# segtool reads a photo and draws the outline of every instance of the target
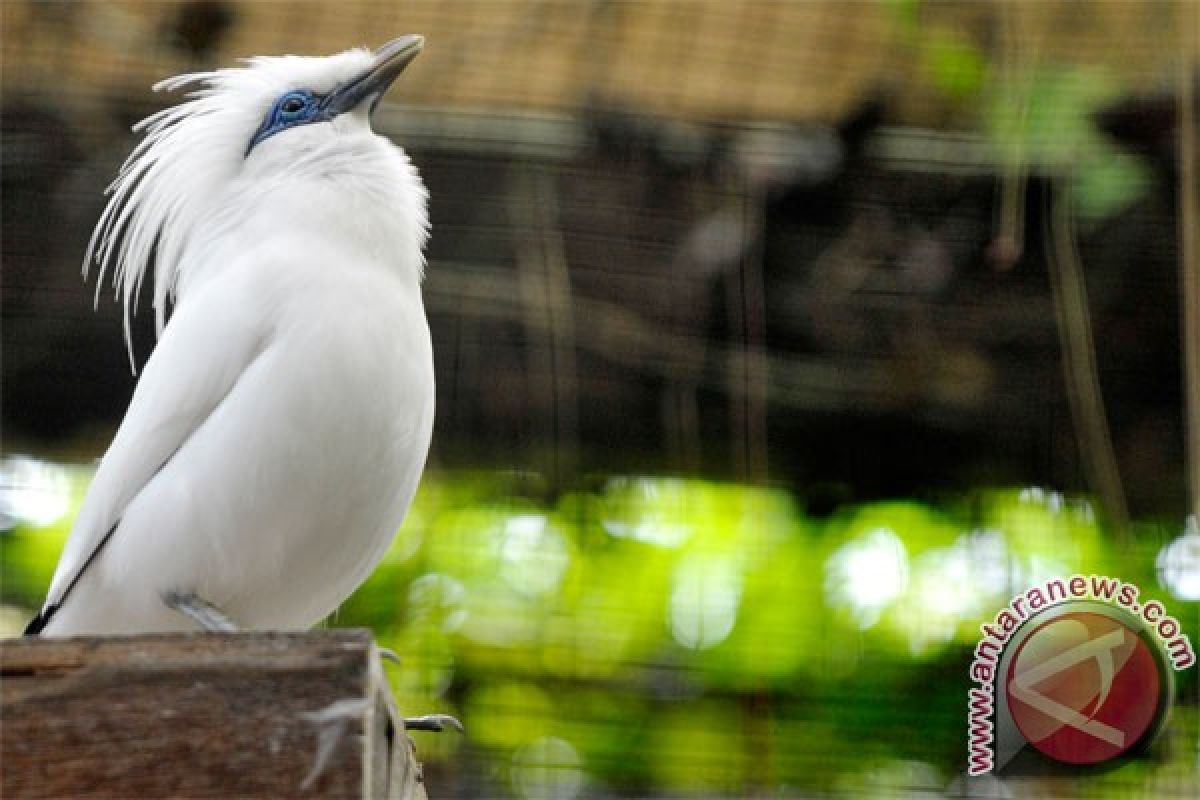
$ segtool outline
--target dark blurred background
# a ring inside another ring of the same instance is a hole
[[[428,43],[376,116],[377,127],[409,151],[430,187],[433,228],[425,293],[435,347],[439,402],[430,475],[392,555],[334,624],[370,624],[407,658],[396,688],[403,703],[460,711],[470,735],[428,743],[433,796],[930,796],[962,790],[967,660],[980,623],[1035,578],[1084,570],[1118,575],[1165,599],[1195,640],[1200,604],[1200,531],[1189,525],[1180,282],[1182,212],[1179,153],[1181,77],[1195,75],[1197,10],[1190,0],[1131,2],[851,2],[516,0],[505,2],[5,2],[3,8],[2,126],[4,558],[0,566],[10,632],[39,600],[88,474],[85,465],[103,452],[134,387],[110,288],[82,282],[79,264],[107,184],[135,141],[128,126],[172,100],[148,90],[155,79],[256,54],[325,53],[419,31]],[[1183,676],[1175,722],[1153,758],[1098,777],[1005,787],[1016,796],[1195,797],[1199,764],[1195,673]],[[138,362],[153,349],[152,315],[144,307],[134,326]]]

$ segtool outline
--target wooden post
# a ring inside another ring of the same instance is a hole
[[[8,800],[23,798],[389,798],[426,800],[420,768],[392,700],[370,632],[362,630],[334,630],[303,633],[190,634],[68,639],[25,639],[0,642],[0,795]]]

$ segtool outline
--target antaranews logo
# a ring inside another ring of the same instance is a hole
[[[1075,765],[1096,765],[1148,747],[1162,728],[1173,698],[1174,672],[1190,668],[1196,660],[1194,649],[1178,623],[1156,599],[1141,603],[1139,587],[1108,576],[1076,575],[1046,581],[1018,595],[983,626],[970,668],[970,679],[977,684],[968,691],[968,773],[973,776],[1000,770],[1029,746],[1055,761]]]

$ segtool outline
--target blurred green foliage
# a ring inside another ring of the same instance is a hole
[[[1135,532],[1139,547],[1118,550],[1088,504],[1038,489],[982,491],[936,507],[915,501],[865,502],[816,519],[787,491],[670,478],[616,477],[548,500],[537,476],[515,473],[428,474],[408,520],[378,570],[330,622],[338,626],[370,626],[404,661],[392,674],[399,705],[411,713],[451,712],[467,722],[468,737],[426,737],[421,743],[423,759],[455,763],[469,753],[485,762],[486,791],[525,797],[585,797],[597,791],[737,794],[788,789],[872,797],[885,787],[945,787],[964,764],[966,669],[979,627],[1016,593],[1039,579],[1082,571],[1115,575],[1164,600],[1195,642],[1197,603],[1174,598],[1158,580],[1154,557],[1176,534],[1153,525]],[[68,528],[69,514],[41,526],[21,522],[0,537],[3,602],[32,607],[40,600]],[[1098,792],[1188,779],[1187,750],[1196,751],[1195,670],[1185,675],[1166,753],[1095,779]],[[71,470],[69,498],[76,507],[88,471]]]
[[[1101,220],[1115,215],[1144,195],[1152,182],[1149,168],[1141,157],[1122,150],[1097,129],[1095,113],[1120,96],[1120,82],[1096,67],[1047,66],[1024,70],[993,85],[983,101],[984,130],[1003,163],[1069,179],[1076,210],[1084,222]]]
[[[983,54],[960,32],[947,28],[935,28],[920,39],[920,67],[925,78],[944,95],[955,100],[966,100],[978,96],[986,84],[989,73],[988,64]]]
[[[917,78],[963,114],[962,123],[983,133],[1001,165],[1068,180],[1075,210],[1085,225],[1114,216],[1142,197],[1153,183],[1152,171],[1144,158],[1122,149],[1098,129],[1096,115],[1106,104],[1122,97],[1121,76],[1094,65],[1040,61],[1031,42],[1006,47],[1002,40],[985,45],[976,33],[950,25],[925,22],[922,16],[925,0],[885,0],[896,39],[915,61]]]

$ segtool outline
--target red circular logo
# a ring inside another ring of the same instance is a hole
[[[1124,754],[1142,742],[1163,709],[1165,692],[1157,657],[1139,633],[1124,622],[1099,613],[1080,611],[1064,613],[1040,625],[1022,642],[1010,664],[1005,684],[1011,717],[1026,740],[1044,754],[1059,761],[1074,764],[1096,764]]]

